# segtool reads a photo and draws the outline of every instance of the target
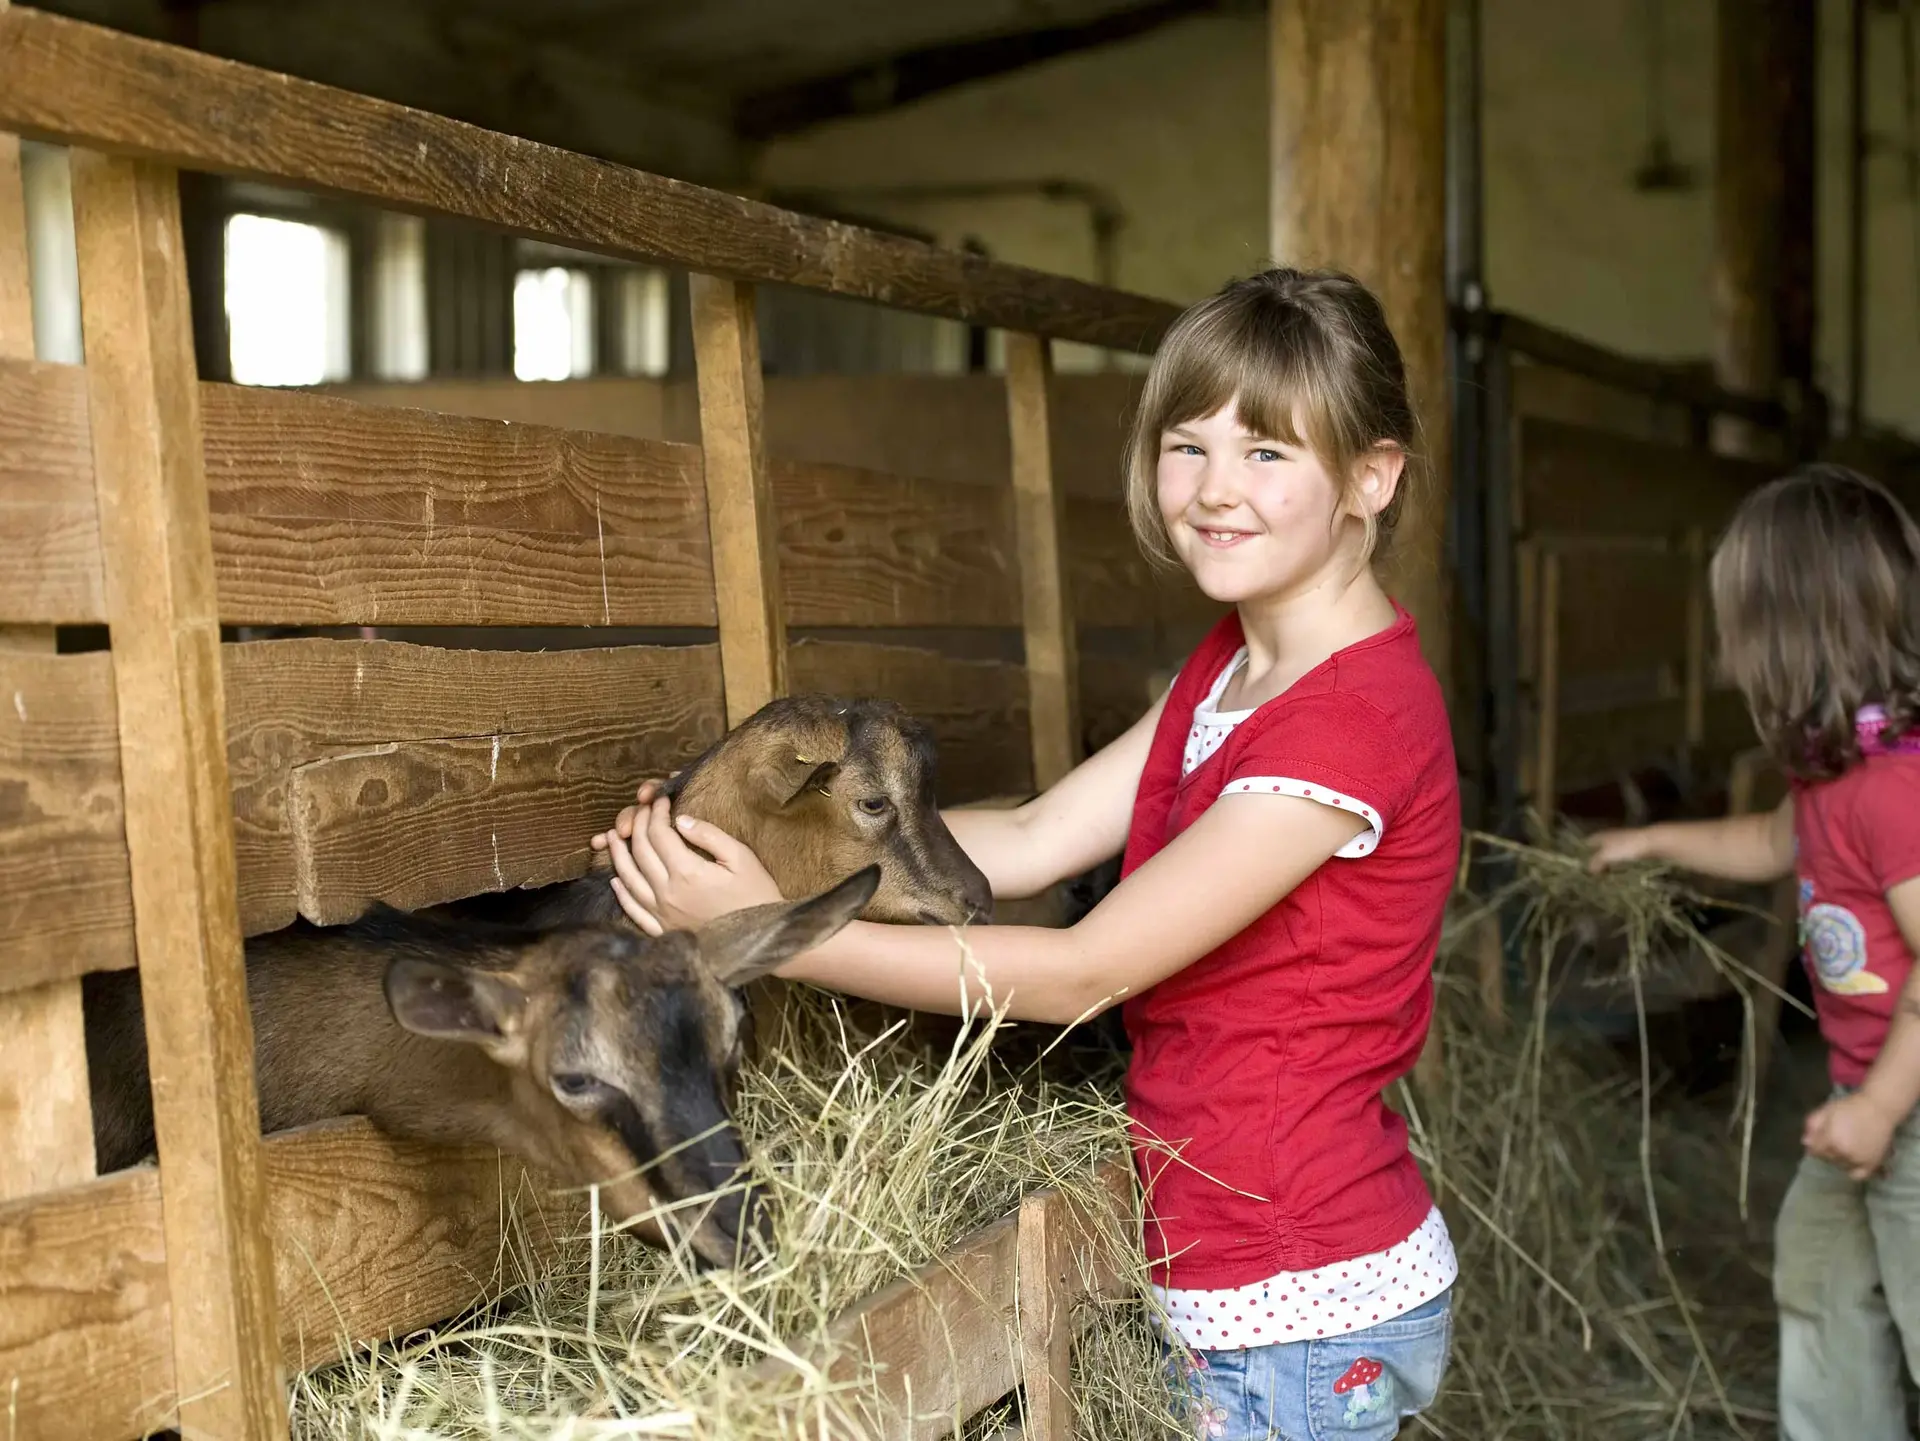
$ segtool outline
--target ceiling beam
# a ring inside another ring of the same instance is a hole
[[[954,87],[1022,69],[1043,61],[1144,35],[1170,23],[1235,7],[1243,0],[1151,0],[1145,4],[1083,22],[929,46],[867,62],[838,73],[790,83],[742,96],[734,105],[733,128],[742,139],[761,142],[837,119],[881,113]]]

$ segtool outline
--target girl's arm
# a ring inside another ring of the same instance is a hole
[[[1701,821],[1661,823],[1641,828],[1600,831],[1590,838],[1594,851],[1590,864],[1595,871],[1617,864],[1644,859],[1658,859],[1692,872],[1739,882],[1769,882],[1790,875],[1794,865],[1793,800],[1789,795],[1772,811]]]
[[[944,809],[940,815],[962,849],[988,879],[995,899],[1021,899],[1037,895],[1053,884],[1086,871],[1120,853],[1125,848],[1135,795],[1166,699],[1164,695],[1125,732],[1040,795],[1014,809]]]
[[[1151,986],[1219,946],[1269,909],[1366,828],[1359,816],[1314,802],[1286,797],[1241,795],[1218,800],[1187,830],[1124,881],[1078,924],[1068,929],[984,926],[962,930],[853,922],[832,939],[785,966],[780,974],[908,1009],[966,1015],[1003,1006],[1012,1018],[1064,1024],[1082,1020]],[[622,907],[647,932],[696,927],[720,913],[780,898],[751,852],[704,822],[671,819],[659,803],[629,843],[611,844]],[[707,862],[681,840],[681,835],[715,858]]]
[[[1915,966],[1905,983],[1883,1045],[1858,1091],[1823,1105],[1808,1117],[1802,1140],[1808,1152],[1845,1168],[1854,1180],[1865,1180],[1882,1167],[1896,1131],[1920,1102],[1920,965]],[[1920,877],[1899,884],[1887,892],[1887,900],[1910,953],[1920,957]]]

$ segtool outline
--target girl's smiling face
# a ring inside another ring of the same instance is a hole
[[[1368,464],[1352,501],[1311,449],[1255,434],[1243,425],[1232,400],[1214,414],[1172,427],[1162,434],[1156,476],[1159,507],[1174,549],[1206,596],[1221,603],[1290,598],[1329,580],[1348,580],[1363,545],[1367,526],[1353,503],[1382,505],[1392,496],[1393,481]]]

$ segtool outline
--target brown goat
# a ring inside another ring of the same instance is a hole
[[[665,784],[673,810],[711,822],[753,850],[786,896],[812,894],[866,864],[879,865],[881,882],[862,918],[875,921],[956,925],[990,922],[994,902],[987,879],[962,850],[940,817],[935,794],[936,754],[929,730],[893,702],[804,695],[775,700],[759,709]],[[596,872],[572,882],[454,902],[447,914],[539,924],[624,921],[610,886],[605,855],[596,852]]]
[[[262,1128],[271,1132],[341,1115],[363,1114],[391,1135],[434,1142],[491,1144],[540,1168],[565,1185],[599,1183],[608,1215],[626,1222],[660,1209],[634,1228],[653,1243],[684,1237],[700,1265],[730,1265],[747,1230],[763,1227],[763,1210],[737,1178],[745,1156],[731,1113],[732,1086],[740,1060],[743,1007],[736,989],[833,935],[868,904],[881,880],[870,865],[813,898],[735,911],[698,930],[648,938],[628,925],[525,929],[441,920],[382,908],[349,926],[321,929],[302,924],[248,942],[247,969]],[[105,1174],[152,1153],[155,1138],[137,971],[85,977],[86,1036],[99,1171]]]

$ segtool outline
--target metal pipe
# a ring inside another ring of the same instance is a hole
[[[1865,422],[1866,336],[1866,222],[1867,96],[1866,33],[1868,22],[1868,0],[1853,0],[1851,11],[1849,103],[1849,177],[1847,333],[1848,341],[1847,384],[1848,433],[1858,437]]]

